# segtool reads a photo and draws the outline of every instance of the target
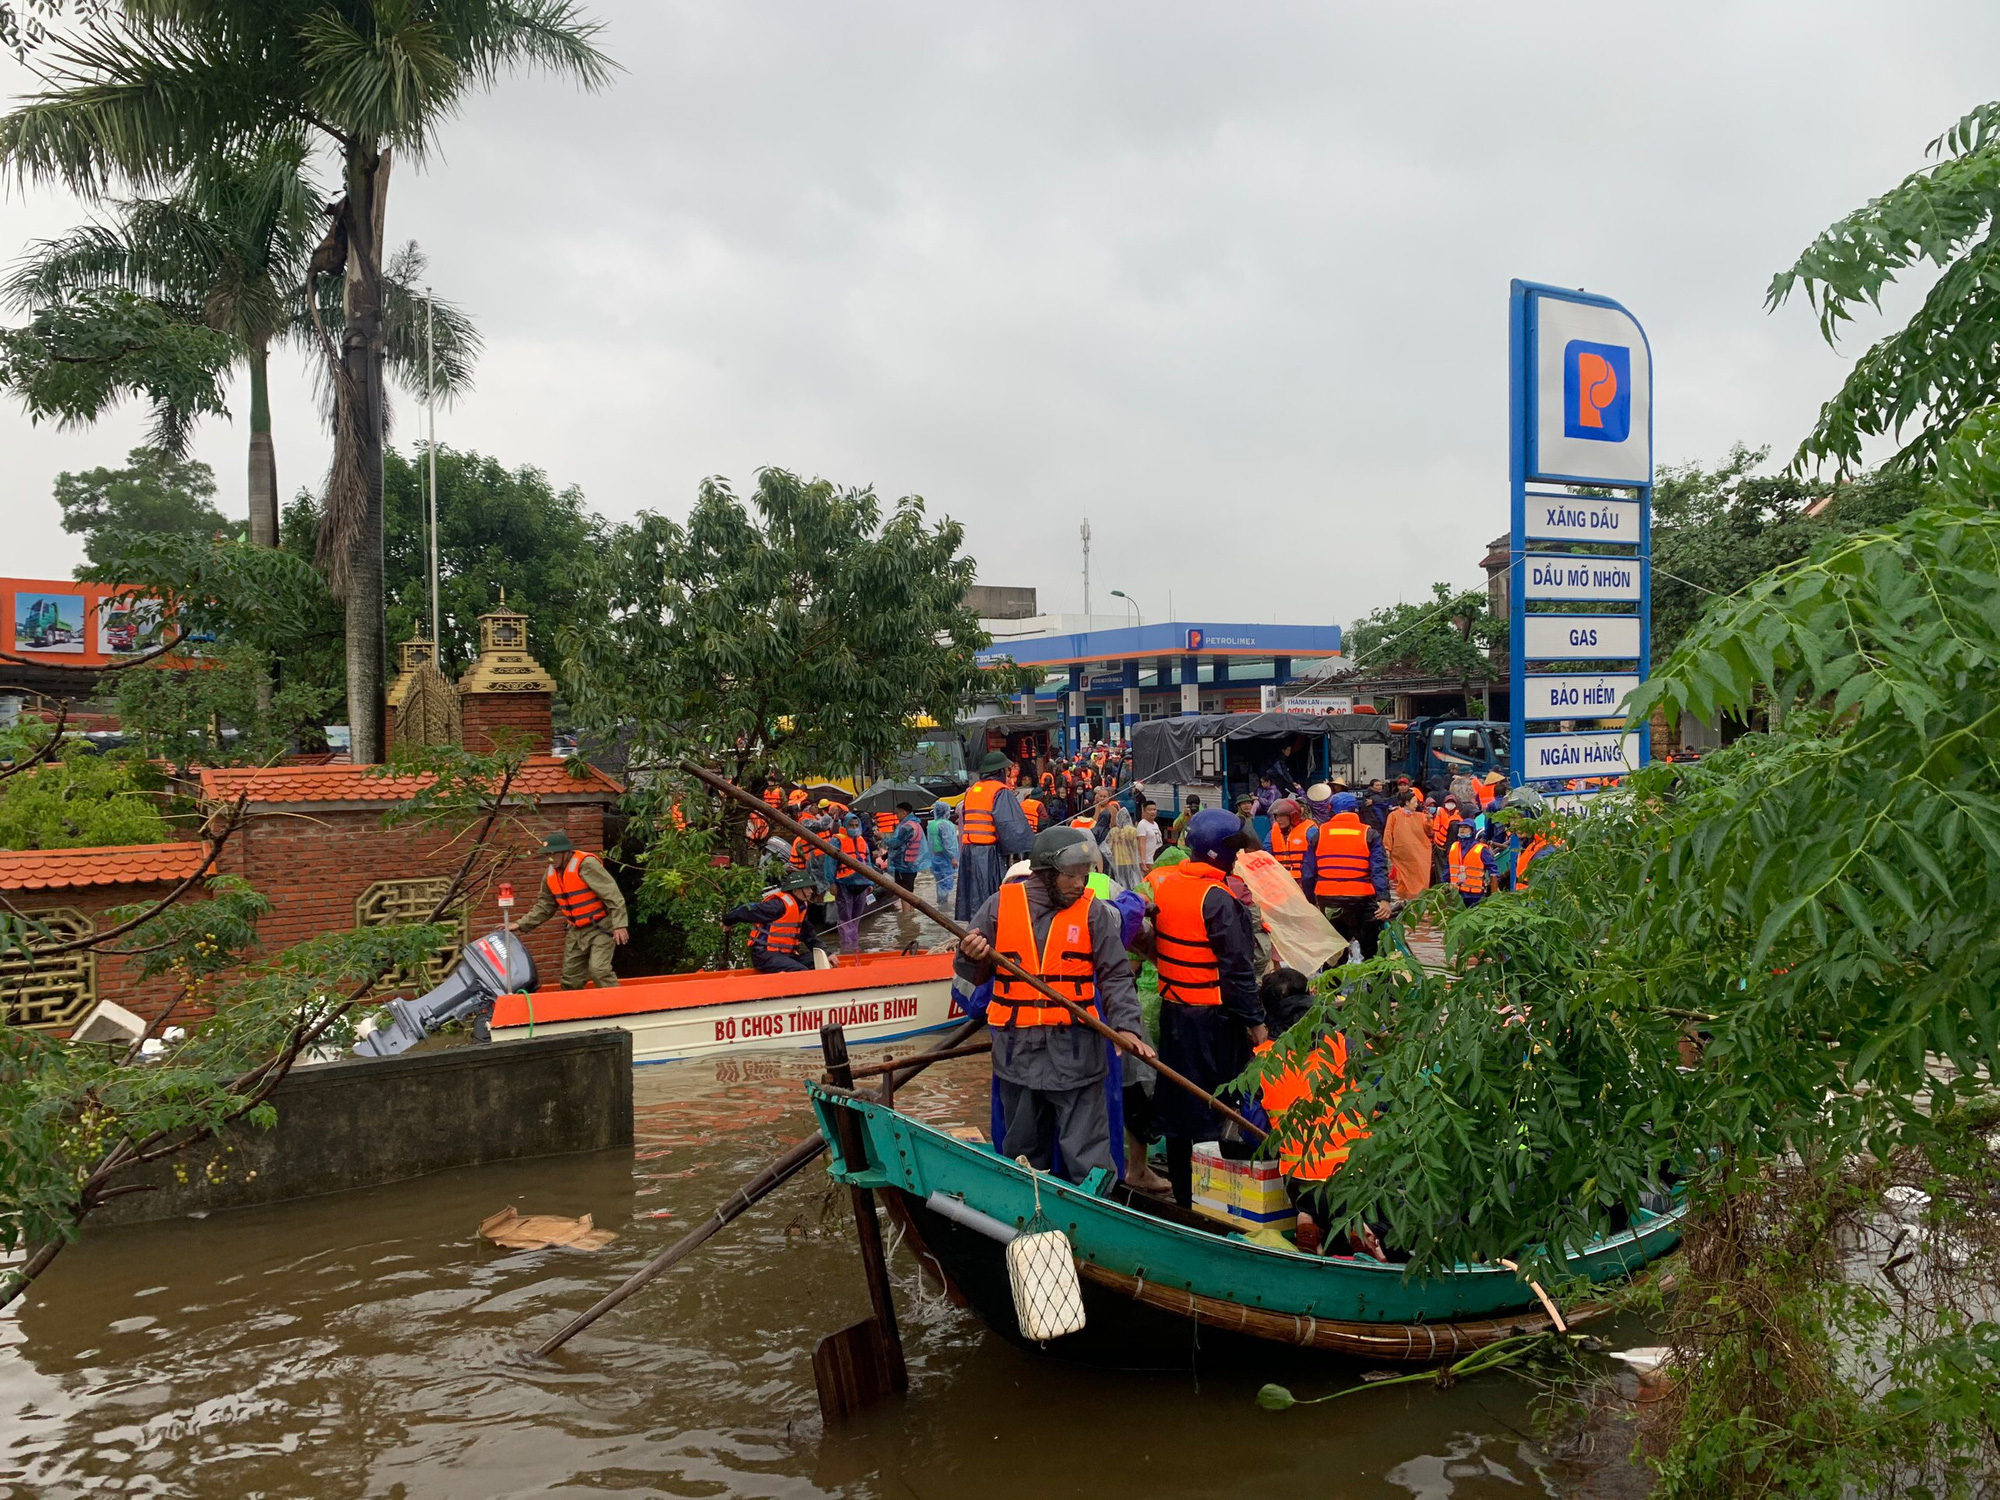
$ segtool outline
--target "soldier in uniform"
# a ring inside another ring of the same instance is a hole
[[[561,982],[564,989],[580,989],[588,982],[600,987],[615,987],[618,983],[611,969],[614,949],[628,940],[627,911],[623,896],[612,876],[597,856],[578,851],[565,833],[555,831],[546,838],[542,850],[550,864],[537,901],[516,927],[524,935],[560,912],[568,924],[565,936]]]

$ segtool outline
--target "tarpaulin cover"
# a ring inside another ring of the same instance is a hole
[[[1237,741],[1257,739],[1282,740],[1294,736],[1329,740],[1329,755],[1332,760],[1350,759],[1354,744],[1385,744],[1390,736],[1386,721],[1376,715],[1312,715],[1285,713],[1238,713],[1213,715],[1196,715],[1147,721],[1136,726],[1133,738],[1134,777],[1139,781],[1169,783],[1205,780],[1196,774],[1199,741],[1210,738]]]

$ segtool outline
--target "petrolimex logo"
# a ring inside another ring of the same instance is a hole
[[[1564,397],[1564,436],[1613,443],[1624,443],[1630,435],[1631,415],[1630,349],[1622,346],[1573,339],[1566,344],[1563,357]]]
[[[1204,632],[1198,628],[1189,628],[1186,633],[1186,650],[1192,652],[1200,649],[1205,641]]]

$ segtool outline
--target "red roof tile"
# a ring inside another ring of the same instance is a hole
[[[31,890],[142,883],[178,883],[197,872],[205,855],[205,845],[190,840],[168,843],[44,850],[0,851],[0,890]]]
[[[335,764],[205,769],[199,774],[203,797],[229,803],[246,792],[251,803],[334,803],[402,801],[430,783],[431,777],[382,774],[381,768]],[[514,780],[514,790],[526,798],[596,794],[606,800],[623,792],[617,782],[592,766],[581,778],[570,775],[571,760],[541,755],[527,760]]]

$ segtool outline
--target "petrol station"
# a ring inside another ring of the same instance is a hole
[[[1279,689],[1322,670],[1320,664],[1341,657],[1342,633],[1338,625],[1261,624],[1176,621],[1024,638],[996,644],[979,654],[982,664],[1014,663],[1043,670],[1045,678],[1035,693],[1020,698],[1021,711],[1063,720],[1071,750],[1087,743],[1128,742],[1141,721],[1184,715],[1252,712],[1275,707]]]

